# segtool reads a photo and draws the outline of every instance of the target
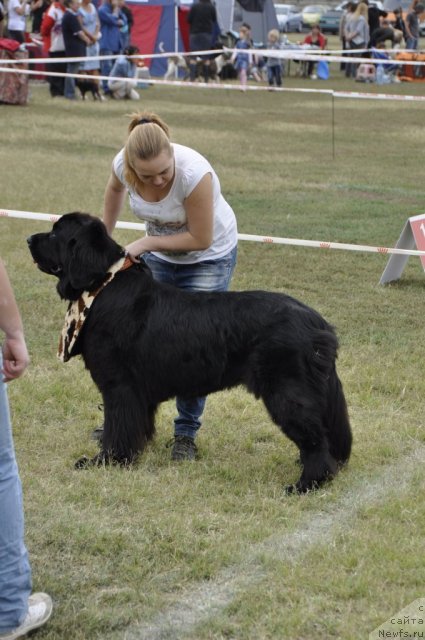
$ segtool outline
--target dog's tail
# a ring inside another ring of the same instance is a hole
[[[338,341],[333,328],[328,325],[315,331],[313,343],[314,360],[310,360],[310,380],[314,379],[314,385],[321,398],[322,416],[322,426],[327,438],[331,455],[342,466],[350,457],[352,442],[352,436],[346,401],[342,385],[337,373],[336,366],[338,347]]]
[[[348,460],[350,456],[352,443],[352,435],[345,396],[343,390],[342,384],[338,376],[335,365],[328,378],[327,400],[324,420],[324,424],[328,435],[329,449],[331,454],[336,461],[341,465],[345,464]]]

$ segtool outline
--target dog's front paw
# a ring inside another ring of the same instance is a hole
[[[312,491],[316,491],[319,487],[319,483],[315,482],[308,484],[301,481],[299,481],[294,484],[285,486],[284,491],[285,495],[301,495]]]
[[[80,470],[82,469],[86,469],[93,465],[93,459],[85,455],[84,455],[78,459],[75,463],[73,468]]]
[[[93,457],[91,458],[85,455],[84,455],[77,460],[74,465],[75,469],[86,469],[90,467],[94,466],[98,467],[107,465],[113,463],[113,462],[110,458],[106,453],[101,451]]]

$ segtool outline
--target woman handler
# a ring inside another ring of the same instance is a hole
[[[168,127],[156,114],[145,112],[132,115],[127,142],[122,150],[115,156],[105,193],[103,220],[111,235],[123,206],[125,195],[129,194],[130,206],[135,216],[146,222],[146,235],[128,245],[126,249],[136,261],[141,254],[152,271],[154,278],[186,290],[207,291],[227,291],[236,264],[237,242],[237,226],[234,212],[222,195],[218,178],[210,163],[200,154],[191,148],[171,142]],[[194,459],[197,451],[195,440],[206,398],[200,397],[192,399],[177,398],[178,415],[175,420],[172,460]]]

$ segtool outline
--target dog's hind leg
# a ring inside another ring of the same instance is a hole
[[[344,465],[348,460],[350,456],[352,443],[352,436],[347,407],[342,385],[335,368],[330,374],[328,379],[327,398],[327,404],[323,420],[328,437],[330,451],[332,455],[337,461],[340,466]]]
[[[300,457],[302,468],[302,475],[295,484],[285,488],[288,493],[295,492],[302,493],[316,488],[326,481],[332,478],[337,472],[337,462],[330,453],[328,440],[322,419],[322,404],[316,394],[301,381],[292,378],[290,381],[286,380],[280,384],[275,380],[272,390],[263,391],[262,395],[264,403],[272,419],[281,429],[286,436],[296,444],[300,451]]]
[[[103,392],[104,412],[104,429],[102,450],[101,454],[108,461],[123,464],[129,464],[135,460],[145,447],[148,441],[152,439],[155,431],[155,418],[156,406],[147,404],[139,391],[128,386],[118,385],[114,388]]]

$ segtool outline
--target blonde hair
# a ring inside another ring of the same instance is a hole
[[[131,188],[135,189],[140,182],[133,168],[134,161],[138,159],[146,160],[150,160],[157,157],[165,150],[171,156],[173,152],[170,140],[168,125],[156,114],[150,112],[132,113],[130,123],[128,128],[129,134],[124,149],[124,179]]]
[[[354,17],[357,18],[360,16],[362,16],[367,19],[368,15],[368,6],[365,2],[360,2],[354,12]]]
[[[269,31],[268,35],[268,39],[270,40],[275,39],[275,40],[279,40],[280,36],[280,34],[278,30],[277,29],[273,29]]]

